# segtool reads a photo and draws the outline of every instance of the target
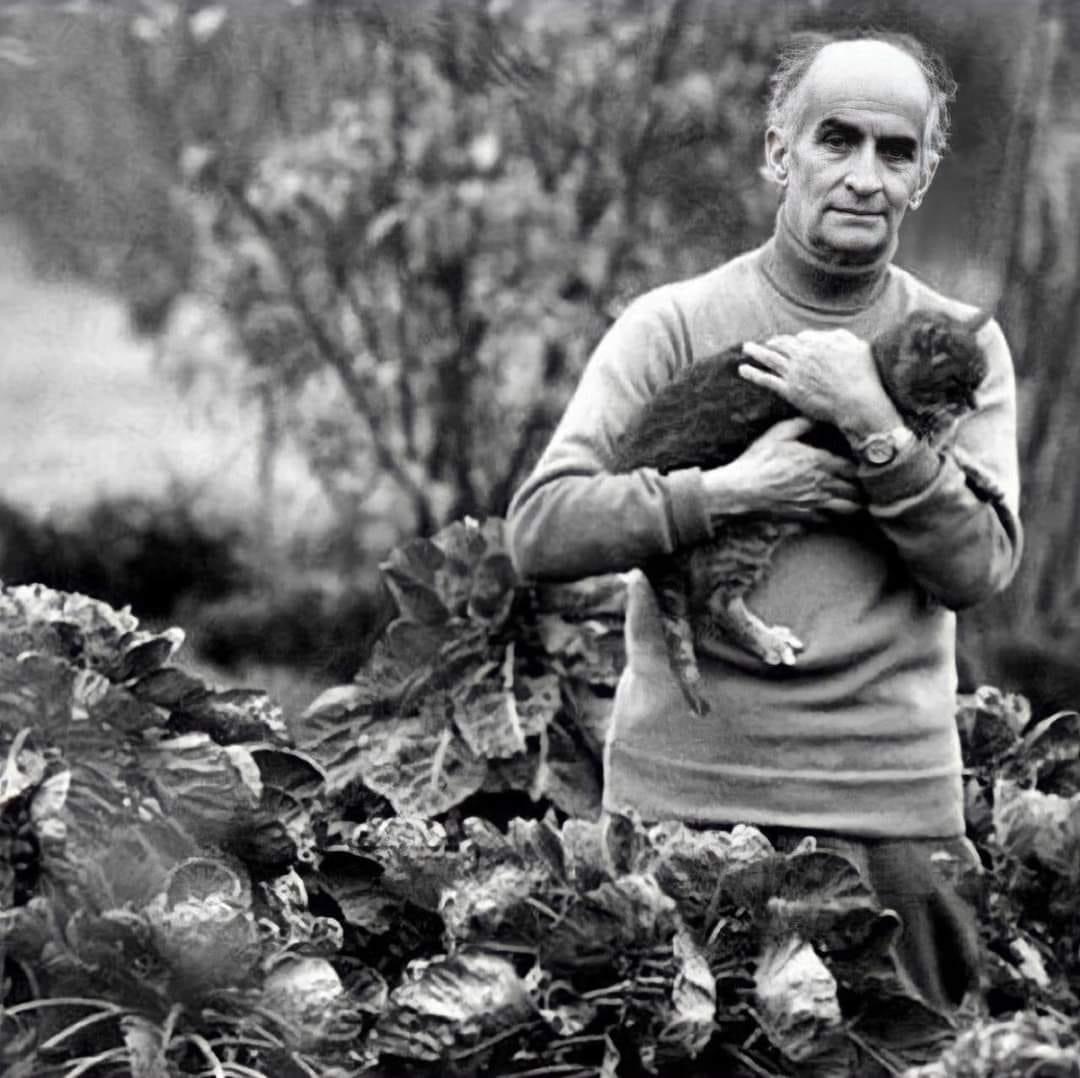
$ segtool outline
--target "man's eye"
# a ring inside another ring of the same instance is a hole
[[[914,159],[914,154],[912,150],[906,147],[893,147],[887,146],[882,148],[882,155],[888,160],[893,161],[908,162]]]
[[[844,149],[847,145],[847,139],[842,135],[838,133],[832,133],[824,135],[822,139],[823,144],[832,149]]]

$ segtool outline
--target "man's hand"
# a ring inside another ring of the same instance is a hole
[[[832,424],[854,440],[901,425],[902,419],[881,384],[869,344],[846,330],[805,330],[796,335],[782,335],[769,339],[764,346],[751,342],[744,345],[743,352],[761,365],[743,364],[738,373],[747,380],[778,394],[805,416]]]
[[[846,459],[798,440],[814,424],[808,419],[799,417],[777,423],[756,440],[735,461],[703,473],[710,518],[716,522],[730,515],[765,514],[776,518],[817,521],[831,514],[850,514],[859,510],[863,500],[861,489],[855,480],[855,465]]]

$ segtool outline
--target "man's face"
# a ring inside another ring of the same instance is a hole
[[[783,212],[788,226],[806,245],[827,255],[840,255],[855,263],[874,259],[891,247],[912,197],[922,198],[937,162],[927,159],[923,143],[930,101],[929,88],[915,61],[897,48],[875,40],[832,43],[819,53],[795,93],[791,120],[785,133],[771,127],[765,139],[768,165],[787,177]]]

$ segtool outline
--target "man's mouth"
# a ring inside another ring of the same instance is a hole
[[[873,218],[884,217],[884,211],[863,210],[840,207],[829,207],[832,212],[855,217]]]

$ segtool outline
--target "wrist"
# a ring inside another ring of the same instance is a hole
[[[858,413],[851,412],[837,424],[847,439],[852,449],[858,451],[858,444],[876,435],[895,431],[901,428],[906,429],[903,419],[891,401],[887,401],[881,405]]]
[[[874,469],[881,468],[892,463],[911,449],[917,443],[917,437],[911,429],[901,424],[891,429],[871,434],[864,438],[851,441],[851,447],[860,465]]]
[[[741,474],[736,464],[729,464],[708,470],[702,473],[702,479],[706,500],[706,511],[711,525],[724,517],[751,513],[755,508],[751,496],[751,491],[741,479]]]

